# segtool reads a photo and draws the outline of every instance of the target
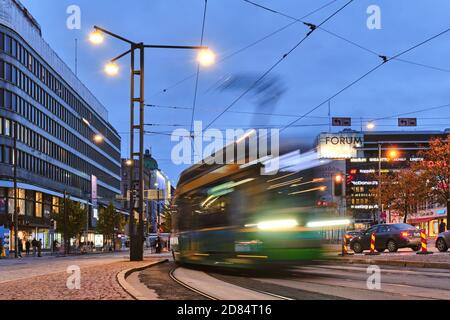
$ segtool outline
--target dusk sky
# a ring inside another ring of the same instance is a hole
[[[126,45],[109,37],[102,46],[94,47],[86,40],[94,24],[136,41],[152,44],[199,45],[201,35],[204,0],[150,0],[111,1],[21,0],[41,25],[44,38],[65,62],[74,70],[74,42],[78,39],[78,77],[109,110],[109,120],[122,135],[122,156],[128,157],[129,105],[129,59],[121,60],[121,75],[115,78],[107,78],[102,71],[104,62],[128,49]],[[297,23],[222,62],[221,59],[292,22],[289,18],[273,13],[240,0],[208,0],[204,41],[217,55],[218,64],[200,71],[195,117],[206,125],[235,100],[250,84],[231,90],[218,90],[224,79],[238,75],[246,75],[252,79],[259,77],[298,42],[309,30],[304,24]],[[450,104],[450,32],[441,36],[401,56],[405,61],[392,60],[335,98],[331,102],[331,115],[353,117],[353,129],[360,130],[362,117],[364,126],[369,120],[443,105]],[[382,61],[379,57],[318,29],[270,73],[269,79],[276,79],[278,87],[283,89],[281,97],[272,101],[263,111],[269,113],[301,115],[307,112],[367,72]],[[356,0],[324,24],[323,28],[382,55],[390,57],[419,43],[449,28],[450,3],[445,0],[422,1],[414,0],[378,1]],[[191,50],[146,50],[146,103],[166,106],[193,107],[195,76],[174,87],[177,82],[196,72],[196,53]],[[296,117],[257,115],[228,112],[210,126],[214,128],[265,126],[284,126]],[[160,125],[146,130],[169,133],[176,128],[167,125],[179,124],[190,130],[191,109],[146,108],[146,122]],[[147,135],[145,143],[173,182],[177,181],[180,172],[188,166],[174,166],[169,157],[174,144],[168,135]],[[320,132],[328,130],[328,108],[326,103],[296,124],[309,126],[289,128],[285,133],[297,139],[312,139]],[[254,0],[260,4],[298,18],[326,4],[331,0]],[[414,130],[441,130],[450,127],[450,106],[410,115],[418,118],[418,127]],[[260,101],[251,91],[229,110],[254,112],[261,108]],[[346,0],[338,0],[304,20],[318,24],[346,3]],[[67,7],[74,4],[81,8],[81,30],[66,29]],[[365,22],[369,16],[366,11],[369,5],[378,5],[381,9],[381,30],[369,30]],[[397,118],[376,121],[377,130],[397,130]]]

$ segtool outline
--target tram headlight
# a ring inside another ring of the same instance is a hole
[[[329,220],[315,221],[311,221],[306,224],[306,227],[311,228],[325,227],[338,226],[343,226],[348,225],[352,222],[348,219],[337,219],[335,220]]]
[[[267,230],[286,229],[293,228],[297,226],[298,226],[298,222],[296,220],[292,219],[287,219],[283,220],[277,220],[263,221],[256,223],[256,227],[261,230]]]

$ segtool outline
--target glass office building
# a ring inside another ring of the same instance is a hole
[[[90,201],[93,192],[100,203],[110,203],[120,191],[120,136],[107,120],[108,115],[106,110],[42,38],[40,26],[18,0],[0,0],[0,225],[8,228],[11,224],[14,208],[13,169],[15,164],[17,176],[17,208],[19,215],[19,236],[23,239],[35,237],[41,239],[46,247],[50,247],[51,213],[58,213],[64,192],[73,200],[86,204],[94,202],[94,209],[91,214],[95,215],[95,201]],[[95,143],[93,137],[100,134],[103,138],[102,143]],[[14,159],[14,141],[16,146],[17,159]]]

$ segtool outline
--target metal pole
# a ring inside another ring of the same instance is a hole
[[[159,236],[160,230],[160,223],[161,225],[160,216],[160,206],[159,208],[160,203],[159,190],[160,190],[158,185],[157,190],[157,201],[156,205],[157,213],[157,233]]]
[[[382,204],[381,197],[381,166],[382,166],[381,162],[382,150],[380,142],[378,145],[378,157],[379,161],[378,168],[378,209],[381,210],[381,202]],[[381,214],[381,211],[380,212]]]
[[[143,234],[144,228],[143,224],[144,216],[144,121],[145,123],[144,114],[145,106],[144,95],[145,63],[144,65],[145,58],[144,54],[145,50],[144,46],[142,43],[140,46],[140,104],[139,111],[140,109],[139,138],[139,214],[138,239],[138,259],[143,261]]]
[[[15,255],[14,253],[15,258],[18,258],[18,247],[19,243],[18,234],[18,215],[19,213],[17,209],[17,126],[16,122],[13,122],[13,177],[14,199],[14,237],[15,251]]]
[[[63,211],[64,217],[64,243],[65,241],[64,250],[64,254],[68,254],[68,246],[70,245],[70,241],[68,238],[67,231],[67,193],[65,189],[64,192],[64,202],[63,200],[64,206],[64,213]]]
[[[134,90],[135,92],[134,83],[135,83],[134,78],[135,56],[135,49],[134,45],[131,45],[131,62],[130,85],[130,160],[129,171],[130,169],[129,179],[130,183],[129,187],[130,193],[130,199],[129,206],[130,204],[129,225],[130,253],[130,260],[133,261],[134,259],[135,246],[134,213],[134,150]]]

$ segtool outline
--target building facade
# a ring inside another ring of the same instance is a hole
[[[377,221],[396,223],[404,220],[398,213],[387,208],[379,208],[375,193],[378,187],[377,175],[381,166],[381,173],[387,173],[407,167],[413,162],[424,160],[420,156],[420,151],[425,150],[429,147],[429,141],[433,138],[441,138],[445,140],[450,131],[416,131],[406,132],[402,131],[384,132],[364,132],[361,146],[357,148],[357,156],[346,160],[346,189],[347,207],[351,212],[356,221],[362,224]],[[446,222],[446,206],[430,201],[422,204],[407,217],[407,222],[425,230],[432,237],[438,233],[438,224],[442,218]],[[390,157],[389,152],[395,149],[395,157]],[[381,150],[381,157],[378,156]]]
[[[17,208],[19,216],[19,236],[23,239],[34,238],[41,239],[45,248],[50,248],[52,227],[50,217],[52,213],[59,213],[60,205],[65,193],[71,199],[92,207],[89,225],[96,219],[96,204],[106,204],[114,200],[120,192],[120,136],[108,121],[106,109],[80,81],[42,38],[40,26],[18,0],[2,0],[0,8],[0,220],[0,226],[6,226],[8,231],[13,220],[14,208],[14,168],[16,168],[17,186]],[[93,138],[99,135],[104,139],[101,143],[95,143]]]
[[[145,218],[144,216],[145,225],[144,229],[146,233],[154,233],[158,232],[158,224],[164,223],[164,209],[169,203],[171,197],[172,191],[170,180],[158,166],[157,162],[152,156],[150,150],[146,149],[144,156],[144,196]],[[137,179],[139,175],[139,160],[134,161],[133,179],[130,179],[130,167],[128,162],[126,159],[122,159],[122,165],[121,174],[122,178],[121,187],[122,198],[124,199],[124,211],[130,211],[129,194],[129,190],[138,190],[139,186]],[[136,208],[137,203],[133,204]]]

